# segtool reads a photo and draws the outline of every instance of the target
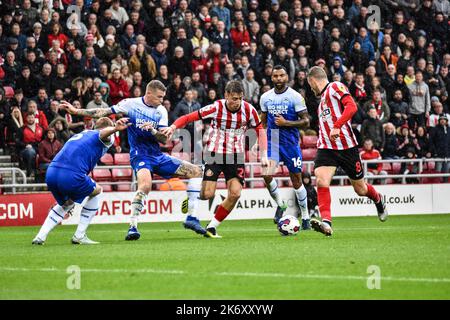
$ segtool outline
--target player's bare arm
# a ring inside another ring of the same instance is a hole
[[[116,123],[114,127],[112,126],[104,128],[105,129],[100,130],[100,138],[101,140],[106,142],[108,141],[110,136],[115,133],[119,131],[122,131],[128,128],[132,124],[128,122],[129,118],[120,118]]]
[[[261,112],[260,116],[261,122],[262,126],[263,124],[264,129],[267,129],[267,112]]]
[[[307,111],[303,112],[299,112],[298,114],[299,120],[291,121],[293,120],[287,120],[281,115],[277,115],[275,118],[275,124],[280,127],[291,127],[304,128],[308,128],[310,124],[310,117]]]
[[[165,144],[170,137],[163,132],[164,129],[168,129],[166,128],[164,128],[159,130],[155,129],[151,123],[147,122],[139,126],[142,129],[148,131],[150,131],[157,141]]]
[[[62,101],[64,102],[61,102],[60,107],[65,110],[69,113],[73,115],[77,115],[89,117],[96,118],[106,117],[112,114],[113,114],[113,112],[111,108],[105,108],[83,109],[78,109],[73,106],[73,105],[66,101]]]

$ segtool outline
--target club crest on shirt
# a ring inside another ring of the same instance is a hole
[[[326,108],[320,115],[321,118],[325,120],[331,115],[331,112],[329,108]]]

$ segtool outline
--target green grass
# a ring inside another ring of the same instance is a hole
[[[419,216],[391,216],[388,222],[382,224],[374,217],[336,218],[334,222],[334,234],[331,239],[313,231],[301,232],[296,237],[281,237],[270,220],[226,221],[220,228],[223,239],[205,239],[183,229],[180,223],[148,223],[140,225],[141,239],[136,242],[124,242],[127,225],[92,225],[89,230],[89,237],[102,243],[96,246],[74,246],[69,244],[75,226],[61,226],[52,232],[44,246],[31,246],[31,241],[39,227],[0,228],[0,299],[450,299],[450,215],[423,215]],[[69,265],[78,265],[81,269],[81,290],[68,290],[66,284],[69,275],[66,271]],[[368,290],[367,285],[367,268],[372,265],[379,266],[381,273],[381,289]]]

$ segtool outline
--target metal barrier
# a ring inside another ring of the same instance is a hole
[[[402,179],[402,183],[406,183],[406,179],[439,178],[450,178],[450,173],[422,173],[424,168],[424,164],[430,162],[434,163],[439,162],[445,162],[450,161],[450,159],[391,159],[387,160],[372,160],[362,161],[364,169],[367,173],[368,165],[370,164],[389,163],[387,164],[400,163],[418,163],[418,174],[398,174],[376,175],[371,176],[366,175],[365,179],[369,180]],[[46,188],[46,183],[27,183],[25,173],[18,168],[0,168],[0,172],[4,171],[9,172],[13,172],[12,184],[2,184],[1,188],[12,188],[12,193],[16,193],[17,188]],[[262,177],[255,177],[254,167],[262,165],[258,162],[252,162],[250,163],[245,163],[245,166],[249,167],[250,176],[246,178],[250,188],[254,188],[254,182],[263,181]],[[116,181],[106,182],[100,181],[99,184],[118,185],[131,183],[132,191],[137,190],[137,181],[133,170],[131,181]],[[125,165],[118,165],[114,166],[98,166],[97,169],[131,169],[131,166]],[[333,177],[333,181],[339,181],[339,185],[345,185],[345,182],[350,180],[347,176],[341,176],[337,175]],[[314,165],[314,161],[303,161],[303,169],[311,173]],[[24,184],[17,183],[15,172],[20,174],[23,178]],[[273,177],[279,181],[290,181],[290,177]],[[161,184],[166,182],[168,180],[153,180],[153,184]],[[222,178],[217,181],[220,182],[226,181]],[[314,181],[316,177],[312,176],[312,180]],[[180,179],[183,181],[187,181],[187,179]]]

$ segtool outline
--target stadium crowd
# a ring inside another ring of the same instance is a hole
[[[317,109],[318,102],[306,80],[307,70],[314,65],[322,66],[328,73],[330,81],[343,81],[359,105],[352,122],[361,144],[363,159],[387,159],[433,157],[450,158],[450,99],[450,27],[449,23],[450,5],[449,0],[376,0],[372,1],[356,0],[291,0],[127,0],[26,0],[18,1],[2,0],[0,11],[0,149],[10,148],[30,176],[38,168],[43,171],[71,135],[93,127],[93,120],[70,115],[59,109],[60,100],[68,100],[78,108],[107,108],[125,98],[142,96],[148,81],[158,79],[168,87],[164,103],[169,113],[169,122],[223,97],[225,84],[231,79],[241,79],[245,89],[245,99],[259,109],[259,97],[273,86],[270,77],[273,66],[282,64],[288,72],[291,86],[304,96],[312,118],[311,125],[303,134],[314,135],[317,131]],[[120,135],[112,152],[127,152],[126,136]],[[449,161],[438,164],[437,171],[450,172],[450,165]],[[381,16],[374,17],[371,5],[377,5]],[[380,174],[381,167],[369,168],[375,174]]]

